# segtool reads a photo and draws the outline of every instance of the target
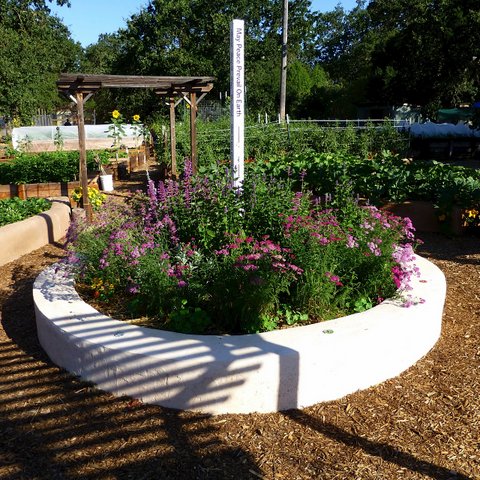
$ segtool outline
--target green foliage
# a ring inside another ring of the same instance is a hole
[[[408,223],[397,217],[388,217],[374,207],[360,208],[351,197],[348,186],[341,185],[329,205],[316,202],[308,192],[292,189],[293,181],[286,176],[284,180],[265,176],[247,175],[242,193],[235,189],[223,170],[209,171],[205,175],[193,176],[187,161],[182,181],[149,186],[148,194],[135,197],[129,206],[123,206],[121,212],[116,212],[112,203],[102,207],[94,225],[71,236],[73,257],[80,267],[78,280],[93,297],[108,302],[127,303],[130,311],[138,315],[148,314],[157,327],[192,333],[251,333],[306,322],[323,320],[357,311],[369,302],[373,305],[395,294],[397,288],[406,288],[414,271],[409,263],[412,258],[411,246],[398,247],[405,238],[412,239]]]
[[[274,0],[197,0],[193,1],[153,0],[127,21],[127,27],[113,34],[103,35],[83,52],[71,39],[68,30],[57,18],[50,15],[47,1],[0,0],[0,114],[27,124],[38,108],[53,110],[62,103],[56,92],[55,82],[60,71],[142,75],[208,75],[216,78],[212,97],[229,90],[229,22],[236,17],[246,21],[246,61],[247,107],[250,114],[269,112],[274,116],[279,104],[282,4]],[[480,42],[480,6],[476,0],[407,0],[400,2],[382,0],[358,1],[356,7],[347,12],[339,6],[332,11],[320,13],[310,11],[310,2],[306,0],[290,0],[289,5],[287,112],[292,118],[356,118],[358,104],[397,105],[408,103],[422,106],[424,113],[432,118],[437,108],[477,100],[479,92],[479,64],[477,46]],[[145,90],[105,90],[98,92],[89,105],[95,108],[101,121],[109,121],[111,104],[117,105],[126,117],[138,113],[148,120],[167,111],[153,91]],[[69,4],[63,0],[58,0],[57,4]]]
[[[405,155],[408,148],[408,138],[406,134],[398,131],[390,124],[386,123],[381,126],[368,125],[364,128],[359,130],[352,125],[342,128],[334,121],[324,127],[312,122],[300,122],[287,125],[257,123],[251,117],[247,122],[245,133],[245,156],[248,162],[255,161],[256,163],[273,162],[279,163],[287,155],[306,151],[331,153],[341,155],[357,155],[361,157],[371,156],[386,150]],[[230,153],[230,127],[228,117],[212,122],[197,120],[198,149],[199,165],[205,168],[216,166],[217,162],[229,163]],[[190,147],[189,122],[179,122],[176,126],[177,151],[178,161],[181,169],[183,158],[189,156]],[[167,127],[165,121],[155,121],[150,126],[156,138],[155,146],[157,157],[166,163],[169,163],[169,143],[163,141],[162,135]]]
[[[346,154],[318,153],[310,152],[295,154],[264,164],[256,164],[251,166],[257,173],[262,172],[268,175],[281,175],[285,168],[289,168],[289,174],[294,178],[300,178],[301,172],[305,172],[304,180],[310,188],[319,194],[323,194],[334,191],[338,183],[349,183],[356,194],[376,205],[381,205],[388,202],[402,202],[408,200],[426,200],[434,202],[440,209],[447,210],[455,205],[465,208],[472,208],[480,204],[480,172],[472,168],[450,165],[435,161],[409,161],[387,151],[383,151],[371,157],[362,157]]]
[[[387,0],[358,1],[356,7],[349,12],[339,7],[332,11],[316,14],[314,28],[316,36],[313,46],[306,46],[315,63],[319,62],[335,82],[337,91],[330,115],[351,115],[355,112],[348,108],[366,102],[378,105],[401,105],[405,103],[422,106],[425,115],[435,118],[436,110],[442,106],[452,106],[477,100],[479,92],[478,47],[480,40],[480,4],[475,0],[405,0],[397,3]]]
[[[28,124],[39,108],[51,110],[65,102],[58,95],[55,83],[61,71],[74,71],[81,53],[81,46],[72,41],[68,30],[57,17],[51,16],[45,1],[0,0],[0,115]],[[68,3],[59,0],[59,4]]]
[[[169,325],[172,330],[182,333],[203,332],[211,325],[211,320],[207,313],[199,307],[188,307],[188,300],[182,299],[180,308],[172,312]]]
[[[476,100],[479,92],[478,55],[478,45],[480,41],[480,4],[474,0],[444,0],[438,3],[431,0],[411,0],[400,3],[383,0],[377,0],[369,4],[368,11],[371,21],[371,28],[385,32],[383,41],[378,43],[372,54],[373,77],[370,81],[370,91],[380,99],[399,104],[406,102],[423,106],[425,113],[431,116],[436,114],[436,110],[442,106],[453,106],[463,102],[472,102]]]
[[[17,153],[13,159],[0,163],[0,184],[6,185],[10,184],[33,183],[66,182],[77,180],[79,173],[79,153],[76,151],[64,152],[57,151],[35,154]],[[110,154],[108,151],[99,152],[87,151],[87,169],[90,171],[95,171],[95,156],[98,155],[103,158],[109,158]]]
[[[47,210],[51,207],[51,203],[45,199],[41,198],[30,198],[25,200],[21,200],[17,197],[10,199],[0,199],[0,227],[9,224],[17,222],[25,219]]]
[[[54,144],[56,148],[57,151],[59,151],[63,150],[64,143],[64,139],[60,129],[59,127],[56,127],[56,131],[54,137]]]
[[[271,0],[238,1],[228,0],[197,0],[193,1],[151,0],[148,5],[130,18],[125,29],[120,30],[114,35],[102,36],[97,45],[87,48],[84,68],[87,73],[104,73],[146,75],[206,75],[215,77],[215,93],[228,91],[230,82],[229,47],[229,32],[231,19],[244,18],[246,27],[245,48],[246,62],[249,66],[245,71],[248,88],[248,105],[252,112],[265,111],[275,112],[278,108],[278,92],[280,72],[282,7],[279,2]],[[114,104],[127,114],[140,113],[143,118],[151,118],[154,111],[159,111],[158,98],[151,92],[112,92],[102,92],[95,100],[101,117],[108,117],[108,105]],[[310,64],[307,59],[303,59],[302,46],[312,35],[309,1],[304,0],[289,1],[289,57],[306,66]]]

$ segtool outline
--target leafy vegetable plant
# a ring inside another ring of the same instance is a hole
[[[45,199],[41,198],[33,198],[22,200],[17,197],[10,199],[4,199],[0,200],[0,226],[2,226],[20,221],[49,209],[51,207],[51,203]]]

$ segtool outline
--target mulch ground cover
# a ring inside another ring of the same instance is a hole
[[[50,245],[0,268],[0,479],[36,480],[87,479],[103,480],[124,479],[252,479],[337,479],[374,480],[419,479],[480,480],[480,239],[473,236],[450,238],[435,234],[419,235],[425,242],[418,252],[439,266],[446,275],[448,286],[441,339],[426,356],[400,376],[379,385],[332,402],[318,404],[306,409],[264,414],[210,416],[146,405],[129,398],[115,398],[76,378],[55,366],[41,349],[37,339],[31,289],[34,279],[43,268],[63,257],[62,245]]]

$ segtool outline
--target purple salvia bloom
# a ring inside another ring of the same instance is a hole
[[[184,162],[184,176],[185,180],[189,180],[193,175],[193,164],[192,160],[188,157],[185,157]]]
[[[133,285],[129,287],[128,287],[127,291],[129,292],[127,293],[134,294],[132,295],[139,293],[140,289],[138,285]]]
[[[155,187],[154,183],[151,179],[148,183],[147,191],[151,206],[156,206],[157,204],[157,190]]]

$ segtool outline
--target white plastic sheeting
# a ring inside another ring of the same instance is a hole
[[[480,130],[473,129],[467,124],[462,123],[456,124],[446,123],[438,124],[431,122],[427,122],[425,123],[413,123],[410,127],[410,135],[415,137],[434,138],[446,138],[459,137],[463,138],[468,137],[480,137]]]
[[[63,142],[63,150],[78,150],[78,126],[35,126],[33,127],[21,127],[12,129],[12,140],[13,148],[17,149],[24,146],[31,151],[50,151],[56,149],[55,138],[58,131]],[[98,125],[85,125],[86,143],[88,149],[112,147],[114,139],[110,136],[109,124],[102,124]],[[121,144],[130,147],[134,147],[141,144],[143,138],[139,135],[143,125],[136,125],[136,132],[133,125],[128,124],[124,124],[125,135],[121,139]]]

